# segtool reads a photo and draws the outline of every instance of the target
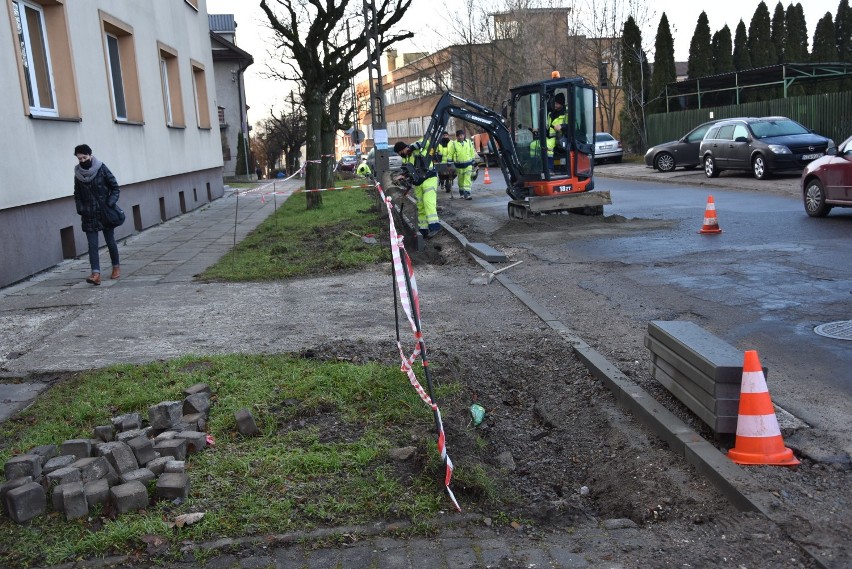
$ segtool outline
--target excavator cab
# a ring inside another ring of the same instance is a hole
[[[580,78],[556,78],[549,80],[512,88],[508,109],[508,123],[521,167],[521,179],[533,196],[552,196],[558,194],[582,192],[593,188],[594,117],[594,89]]]

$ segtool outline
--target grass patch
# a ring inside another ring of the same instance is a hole
[[[207,382],[215,394],[207,429],[216,441],[215,446],[188,458],[191,498],[177,506],[169,502],[152,503],[146,510],[117,516],[108,509],[91,513],[88,519],[69,521],[55,511],[20,526],[5,517],[0,522],[0,566],[55,564],[81,557],[149,552],[150,542],[159,540],[177,550],[181,541],[273,533],[401,518],[429,527],[424,521],[449,505],[442,488],[443,467],[435,446],[432,415],[395,366],[305,360],[286,355],[272,356],[231,355],[201,358],[191,357],[139,366],[123,365],[81,374],[50,389],[27,410],[0,426],[0,462],[35,446],[90,436],[93,426],[108,424],[113,416],[134,411],[146,416],[148,407],[161,401],[181,399],[181,390],[197,382]],[[234,411],[249,407],[263,435],[246,439],[235,433]],[[416,468],[390,460],[388,449],[415,444],[421,457]],[[204,518],[194,525],[171,529],[164,523],[182,513],[207,512]],[[456,470],[459,485],[469,476],[470,486],[489,487],[481,472]],[[445,385],[437,389],[436,398],[450,397],[461,392],[461,385]]]
[[[386,216],[376,208],[375,191],[360,189],[324,192],[322,206],[311,210],[306,209],[306,193],[293,194],[235,248],[202,274],[201,279],[209,281],[253,281],[274,280],[360,269],[372,264],[390,260],[390,249],[381,241],[377,244],[365,244],[359,236],[370,234],[380,237],[387,233]],[[338,186],[362,184],[362,180],[353,179],[337,181]],[[245,199],[260,199],[254,196]]]

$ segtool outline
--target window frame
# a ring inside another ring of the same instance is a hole
[[[192,75],[193,92],[195,101],[196,120],[199,129],[211,129],[212,125],[210,115],[210,106],[208,96],[206,73],[204,65],[197,61],[190,59],[190,64]]]
[[[166,125],[171,128],[185,128],[186,124],[183,102],[180,74],[178,51],[158,41],[157,45],[158,61],[161,84]]]
[[[144,125],[144,119],[137,62],[134,31],[132,27],[99,9],[99,15],[104,54],[105,73],[108,81],[109,94],[114,123]],[[114,61],[110,48],[110,38],[114,39],[115,50],[118,57],[117,68],[120,73],[120,93],[116,88],[115,77],[112,65]],[[124,116],[120,115],[117,103],[120,94],[124,104]]]
[[[13,23],[17,38],[21,45],[27,52],[21,51],[21,63],[23,70],[29,108],[31,115],[55,117],[59,116],[50,47],[50,41],[43,6],[27,0],[11,0]],[[31,10],[37,14],[39,28],[37,31],[42,46],[32,46],[33,32],[30,28],[30,24],[26,10]],[[45,98],[49,99],[49,107],[41,104]],[[15,8],[17,8],[17,17],[15,17]],[[41,53],[36,54],[36,47]],[[42,96],[42,91],[48,91]],[[43,65],[41,70],[36,68]]]

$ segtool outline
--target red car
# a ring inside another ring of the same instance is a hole
[[[852,136],[843,142],[838,148],[828,148],[825,156],[811,162],[805,167],[801,180],[804,205],[807,214],[812,217],[825,217],[833,207],[852,207]]]

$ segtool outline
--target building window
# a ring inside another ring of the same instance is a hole
[[[190,64],[192,69],[193,87],[195,99],[197,122],[199,128],[211,128],[211,124],[207,90],[206,75],[204,67],[201,63],[191,60]]]
[[[185,127],[185,121],[181,91],[181,86],[177,53],[172,49],[158,42],[160,72],[165,116],[167,125],[173,127]]]
[[[396,122],[389,122],[387,125],[387,132],[388,138],[395,138],[399,136],[397,131],[397,127]]]
[[[218,116],[219,124],[220,128],[226,128],[227,126],[226,120],[225,117],[225,108],[220,106],[219,108],[218,106]]]
[[[418,137],[422,135],[422,123],[420,117],[418,117],[409,119],[408,130],[410,136],[414,137]]]
[[[408,129],[408,122],[406,119],[402,119],[396,122],[397,135],[401,138],[409,136]]]
[[[110,86],[110,92],[113,108],[114,120],[121,122],[136,122],[141,123],[143,119],[139,81],[136,65],[136,55],[132,28],[126,24],[101,12],[100,16],[105,48],[105,58]]]
[[[25,111],[31,116],[79,118],[73,63],[71,59],[64,1],[30,0],[11,0],[10,4],[13,18],[14,31],[17,36],[14,47],[19,59],[19,78],[21,82],[21,93]]]

